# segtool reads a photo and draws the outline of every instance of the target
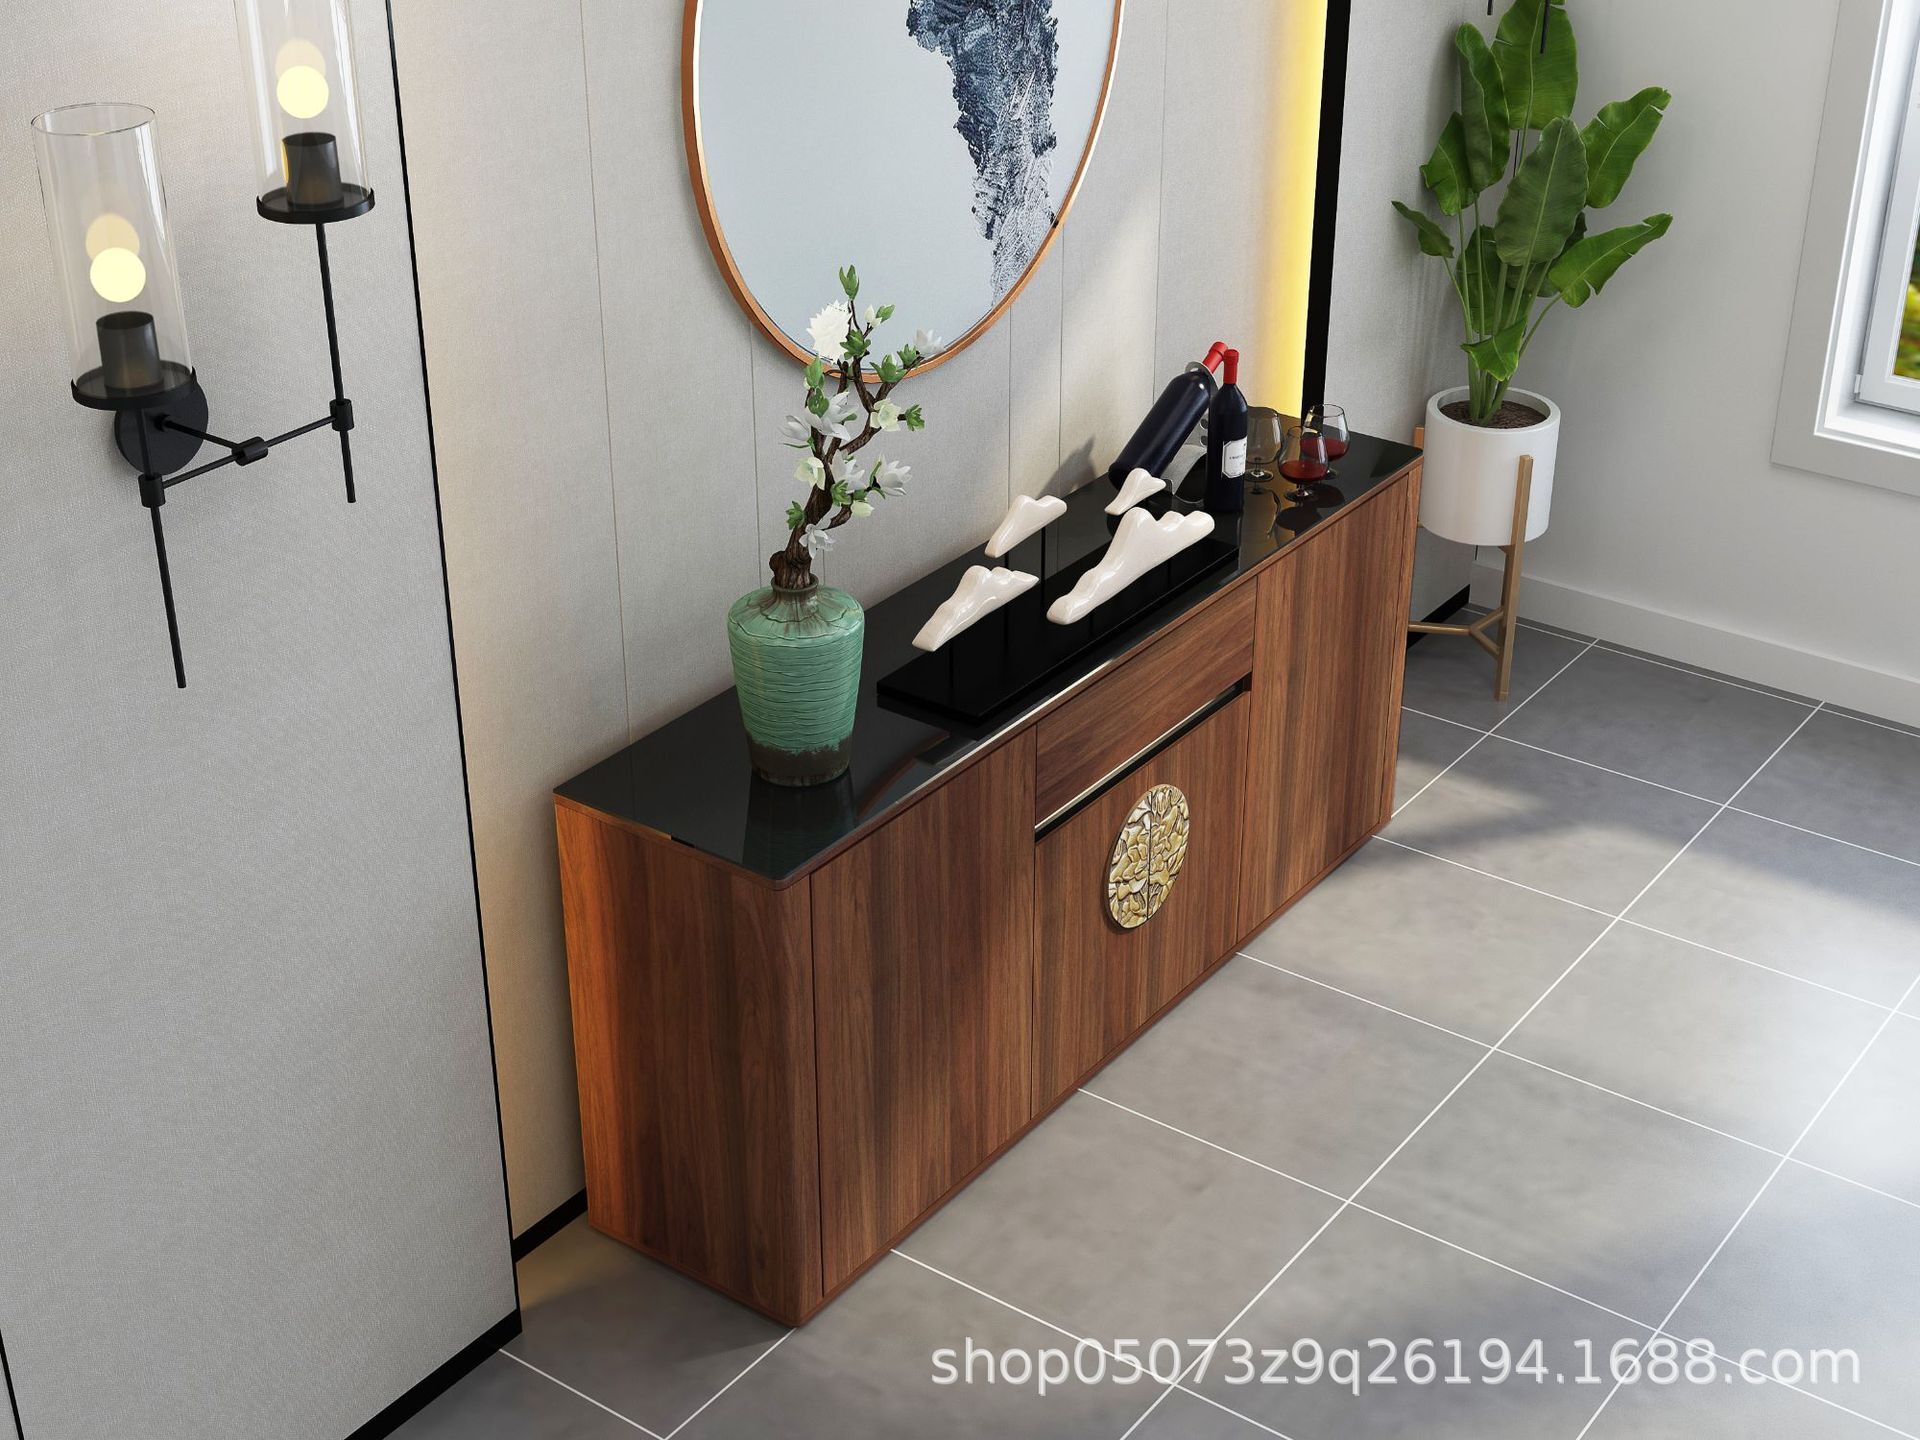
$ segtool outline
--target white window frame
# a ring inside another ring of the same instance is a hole
[[[1920,44],[1920,0],[1840,0],[1790,333],[1779,398],[1772,457],[1779,464],[1920,497],[1920,414],[1866,401],[1859,392],[1876,283],[1880,280],[1894,187]],[[1920,142],[1904,147],[1908,156],[1920,156]]]
[[[1898,376],[1893,369],[1920,227],[1920,90],[1910,53],[1905,86],[1905,112],[1880,237],[1869,301],[1867,329],[1855,396],[1865,403],[1920,414],[1920,380]]]

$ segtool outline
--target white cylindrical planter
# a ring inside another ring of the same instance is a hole
[[[1533,406],[1548,416],[1543,423],[1522,429],[1482,428],[1446,417],[1441,407],[1468,398],[1468,389],[1461,387],[1434,394],[1427,406],[1419,524],[1443,538],[1474,545],[1505,545],[1511,540],[1519,460],[1532,455],[1533,471],[1525,538],[1531,542],[1546,531],[1549,517],[1561,413],[1550,398],[1510,388],[1507,398]]]

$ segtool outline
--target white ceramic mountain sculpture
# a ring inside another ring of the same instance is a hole
[[[1114,498],[1104,509],[1108,515],[1120,515],[1137,505],[1142,501],[1166,489],[1168,482],[1153,475],[1144,468],[1134,468]]]
[[[1040,497],[1022,496],[1017,498],[988,543],[985,553],[990,558],[1000,558],[1021,542],[1044,528],[1065,513],[1068,507],[1065,499],[1049,496]]]
[[[1071,592],[1059,598],[1048,610],[1049,621],[1066,626],[1082,619],[1158,565],[1209,535],[1214,529],[1214,517],[1204,512],[1185,514],[1170,513],[1155,521],[1147,512],[1137,509],[1126,512],[1101,563],[1083,574]]]
[[[916,648],[929,652],[935,651],[985,616],[999,609],[1038,583],[1036,576],[1001,567],[991,569],[976,565],[967,569],[953,595],[940,605],[912,641]]]

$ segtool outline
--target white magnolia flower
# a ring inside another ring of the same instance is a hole
[[[921,329],[916,331],[913,343],[914,349],[923,357],[931,355],[943,348],[944,342],[941,337],[926,329]]]
[[[850,504],[851,514],[856,517],[865,517],[871,515],[874,507],[868,501],[857,499]]]
[[[810,445],[813,428],[810,422],[810,417],[797,414],[788,414],[784,419],[782,425],[782,439],[785,444],[799,448],[806,448]]]
[[[875,324],[878,318],[877,307],[870,305],[863,310],[863,320],[865,325],[870,327]]]
[[[832,468],[832,478],[837,483],[851,486],[864,483],[866,470],[862,462],[851,455],[841,455],[834,460]]]
[[[835,537],[817,522],[808,526],[801,536],[801,542],[811,558],[818,560],[835,542]]]
[[[897,498],[904,495],[911,472],[909,465],[899,462],[888,460],[879,465],[873,483],[884,497]]]
[[[882,400],[877,403],[871,412],[871,422],[875,428],[884,431],[892,431],[900,425],[904,412],[901,407],[889,400]]]
[[[796,465],[795,478],[812,489],[820,487],[825,481],[825,468],[817,457],[808,454]]]
[[[846,302],[840,301],[830,305],[812,317],[809,323],[809,335],[815,354],[835,361],[841,357],[852,319],[850,308]]]
[[[827,438],[843,441],[852,440],[864,431],[867,418],[860,405],[857,394],[850,388],[831,397],[825,414],[811,416],[811,428]]]

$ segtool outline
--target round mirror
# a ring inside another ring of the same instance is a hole
[[[682,91],[689,164],[706,232],[731,290],[766,333],[796,358],[810,358],[808,320],[840,296],[837,271],[852,263],[861,274],[861,303],[891,303],[897,311],[876,336],[876,354],[932,332],[937,364],[983,334],[1013,299],[1059,230],[1091,155],[1110,85],[1125,0],[685,0]]]

